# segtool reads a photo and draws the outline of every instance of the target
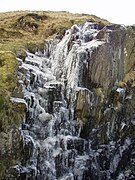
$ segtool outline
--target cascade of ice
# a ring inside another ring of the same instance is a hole
[[[45,54],[39,57],[38,54],[27,53],[27,56],[24,62],[19,59],[19,70],[18,74],[22,84],[23,84],[24,99],[12,98],[12,101],[22,102],[25,103],[27,108],[25,121],[23,123],[21,129],[23,140],[23,151],[24,157],[22,163],[13,167],[13,168],[16,173],[16,177],[23,179],[51,180],[85,180],[91,178],[92,180],[97,179],[101,180],[105,177],[110,178],[110,172],[112,172],[116,169],[120,155],[116,153],[109,168],[107,165],[107,160],[103,160],[103,172],[101,169],[100,161],[102,161],[102,157],[107,147],[113,154],[113,143],[107,146],[103,146],[96,151],[91,149],[91,141],[80,137],[81,127],[81,116],[75,117],[75,112],[74,112],[77,95],[79,92],[82,97],[85,93],[85,101],[87,102],[88,110],[93,107],[93,92],[83,86],[83,74],[88,68],[88,61],[91,56],[91,52],[106,42],[99,40],[95,38],[98,32],[98,25],[88,22],[84,23],[86,24],[80,26],[74,25],[71,29],[67,31],[63,39],[58,44],[58,40],[53,41],[51,42],[47,41]],[[121,152],[125,151],[131,143],[127,139],[125,148]],[[108,171],[104,171],[105,167]],[[104,176],[105,172],[107,175]]]
[[[48,44],[47,51],[43,57],[29,53],[27,53],[27,56],[24,62],[18,59],[20,63],[19,70],[19,76],[23,81],[24,95],[24,99],[27,105],[27,109],[25,122],[22,123],[23,148],[25,159],[22,165],[15,166],[14,169],[19,172],[18,177],[22,177],[26,179],[41,179],[45,180],[66,179],[83,179],[83,172],[87,169],[87,165],[89,157],[87,152],[88,150],[89,142],[79,137],[80,127],[74,119],[74,111],[73,106],[75,99],[75,90],[78,86],[79,78],[79,67],[81,64],[78,53],[76,54],[80,43],[85,43],[89,32],[91,37],[97,31],[87,27],[91,26],[90,23],[85,25],[85,27],[81,29],[75,25],[68,31],[63,39],[56,47],[52,54],[48,57],[50,52]],[[77,43],[73,42],[78,38]],[[76,56],[78,56],[78,60],[76,60]],[[83,32],[85,28],[86,32]]]

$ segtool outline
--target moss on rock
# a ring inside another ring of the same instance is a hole
[[[9,166],[15,165],[15,162],[20,159],[20,155],[21,151],[20,146],[21,141],[20,140],[21,138],[19,130],[19,127],[24,115],[25,105],[19,104],[15,104],[10,101],[10,97],[11,97],[15,88],[17,88],[17,75],[18,63],[16,59],[16,57],[14,53],[9,51],[0,51],[0,141],[1,139],[0,148],[0,179],[5,178],[5,173]]]

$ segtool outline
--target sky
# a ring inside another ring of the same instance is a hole
[[[0,12],[14,11],[17,10],[30,10],[37,11],[41,10],[48,11],[46,10],[55,11],[66,11],[74,13],[83,13],[92,14],[108,20],[113,23],[115,23],[129,25],[135,24],[135,0],[0,0]]]

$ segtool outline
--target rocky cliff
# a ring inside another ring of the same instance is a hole
[[[45,52],[41,58],[38,53],[34,54],[27,53],[27,56],[25,60],[18,59],[19,63],[19,67],[18,74],[23,91],[24,96],[11,98],[12,102],[25,105],[26,109],[26,113],[20,130],[22,139],[20,145],[19,160],[15,162],[13,166],[7,167],[6,175],[0,176],[6,179],[38,179],[47,180],[63,179],[80,180],[93,179],[91,180],[131,179],[135,179],[135,141],[135,131],[134,109],[135,103],[135,73],[134,69],[135,57],[135,26],[127,27],[119,25],[110,25],[102,27],[97,23],[87,21],[84,24],[71,26],[71,29],[67,30],[62,40],[58,38],[45,42]]]

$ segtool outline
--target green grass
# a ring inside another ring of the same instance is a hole
[[[2,89],[4,91],[12,91],[15,87],[16,82],[17,70],[17,63],[15,54],[12,53],[14,52],[8,51],[0,51],[0,89]]]

